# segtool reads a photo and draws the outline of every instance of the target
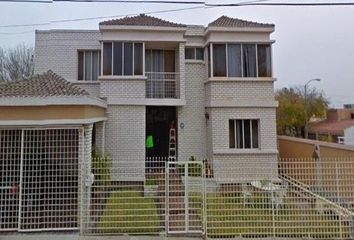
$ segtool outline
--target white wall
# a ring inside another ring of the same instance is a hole
[[[349,145],[354,145],[354,126],[351,127],[344,130],[344,144]]]

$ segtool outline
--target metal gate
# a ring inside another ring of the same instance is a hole
[[[62,230],[75,229],[78,227],[78,196],[79,170],[78,172],[80,149],[79,151],[80,133],[80,128],[60,128],[50,129],[36,129],[0,130],[0,171],[1,175],[0,196],[1,213],[0,220],[0,231],[23,231]]]
[[[204,170],[202,162],[193,161],[191,162],[168,162],[166,172],[166,229],[168,234],[178,234],[182,233],[199,234],[203,234],[203,225],[204,221],[203,217],[204,207],[204,193],[205,191],[203,181]]]

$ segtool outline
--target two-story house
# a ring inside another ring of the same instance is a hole
[[[206,159],[212,169],[214,180],[220,183],[239,182],[277,178],[277,156],[275,110],[278,103],[274,100],[273,85],[275,79],[272,73],[272,41],[269,36],[274,30],[274,25],[251,22],[222,16],[206,26],[177,24],[147,15],[141,15],[101,22],[98,30],[36,30],[34,63],[36,76],[27,81],[0,85],[0,108],[1,112],[0,119],[0,159],[8,161],[0,168],[2,181],[14,197],[11,201],[5,198],[6,212],[6,226],[1,225],[1,229],[31,229],[43,227],[41,221],[35,224],[30,220],[38,211],[32,208],[43,203],[34,204],[37,194],[48,194],[47,203],[54,203],[43,208],[50,212],[46,227],[52,229],[78,227],[75,218],[57,216],[71,216],[77,205],[72,199],[78,198],[78,181],[85,185],[87,181],[76,176],[90,171],[91,141],[103,152],[109,154],[112,159],[112,180],[119,182],[142,182],[145,178],[146,159],[157,158],[166,160],[187,161],[191,156],[200,160]],[[170,139],[170,129],[176,129],[176,154],[171,158]],[[58,205],[62,203],[71,206],[66,215]],[[69,195],[61,194],[66,183],[70,187]],[[60,170],[71,177],[61,178]],[[18,208],[19,201],[23,207]]]
[[[115,180],[138,181],[144,180],[145,157],[168,157],[169,135],[170,124],[174,122],[177,129],[177,158],[184,161],[193,156],[198,159],[208,159],[213,168],[216,180],[239,179],[252,176],[252,168],[253,164],[274,165],[274,172],[264,172],[265,176],[276,174],[277,161],[275,111],[277,104],[274,99],[271,52],[271,45],[275,42],[269,38],[274,29],[274,25],[257,23],[222,16],[207,26],[191,26],[174,23],[146,15],[100,22],[98,31],[73,30],[36,31],[35,61],[35,72],[40,73],[51,70],[77,86],[88,91],[94,97],[103,99],[107,102],[106,121],[95,124],[96,144],[112,157],[114,166],[122,170],[115,176]],[[240,164],[251,167],[249,172],[243,171],[232,176],[224,175],[223,169]],[[153,149],[146,149],[145,142],[147,136],[153,136],[154,144]],[[128,172],[125,165],[136,166],[133,172]]]

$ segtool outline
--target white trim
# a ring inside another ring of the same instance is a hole
[[[81,119],[63,119],[43,120],[4,120],[6,121],[0,120],[0,126],[32,126],[34,125],[38,126],[53,125],[65,125],[69,124],[74,125],[78,125],[91,124],[96,122],[105,121],[107,120],[106,116],[101,118],[97,118]]]
[[[107,75],[99,77],[99,80],[103,81],[106,80],[145,80],[148,78],[145,76],[141,75],[137,75],[133,76],[129,75],[123,76],[125,75],[118,75],[112,76]]]
[[[222,27],[210,26],[212,27],[207,27],[204,33],[206,37],[210,32],[253,32],[266,33],[270,33],[274,32],[275,28],[273,27],[244,27],[240,28],[236,27]]]
[[[107,103],[103,100],[87,96],[62,96],[60,97],[6,97],[0,98],[0,106],[39,106],[62,105],[89,105],[96,106],[104,108],[107,108]]]
[[[261,155],[264,154],[278,154],[278,150],[276,149],[255,149],[257,148],[249,149],[238,149],[234,148],[236,149],[218,149],[214,150],[212,154],[217,155],[242,155],[253,154],[257,154]]]
[[[278,79],[271,77],[255,77],[257,78],[251,77],[210,77],[203,83],[206,84],[216,82],[274,82]]]
[[[190,64],[205,64],[205,61],[203,60],[189,59],[185,59],[185,63]]]
[[[48,30],[35,30],[36,33],[100,33],[100,31],[99,30],[95,30],[91,29],[92,30],[76,29],[52,29]]]
[[[205,107],[224,108],[232,107],[247,108],[274,108],[278,107],[278,102],[274,100],[268,100],[262,99],[258,100],[252,99],[233,99],[231,100],[214,100],[206,102]]]
[[[160,99],[136,98],[135,99],[131,98],[109,98],[108,101],[108,105],[132,105],[151,106],[182,106],[186,105],[186,101],[181,99],[168,99],[164,98]]]
[[[143,26],[125,25],[100,25],[99,28],[99,30],[133,30],[152,31],[158,31],[177,32],[185,32],[187,29],[187,27],[171,27],[153,26]]]
[[[73,84],[78,85],[100,85],[100,81],[96,80],[92,81],[79,80],[75,80],[73,81],[69,81]]]

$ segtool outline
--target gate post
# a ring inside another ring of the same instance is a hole
[[[80,235],[83,235],[89,229],[90,221],[90,205],[91,185],[93,180],[91,177],[91,157],[92,145],[91,147],[92,131],[93,125],[91,124],[89,125],[85,125],[80,131],[79,143],[80,147],[80,154],[79,159],[81,168],[80,175],[81,173],[80,180],[80,198],[79,196],[80,202]]]

